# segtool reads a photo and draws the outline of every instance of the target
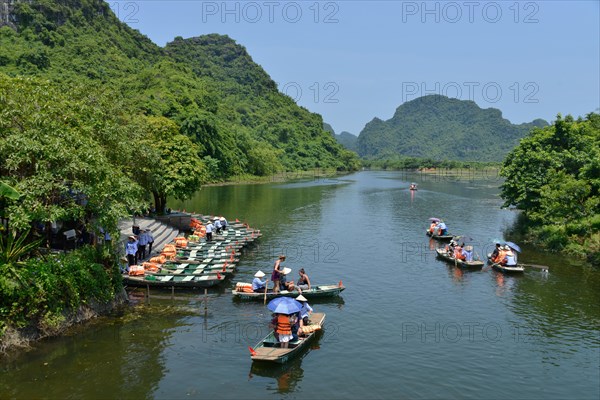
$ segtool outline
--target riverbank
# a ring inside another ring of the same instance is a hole
[[[65,310],[52,319],[43,320],[38,323],[31,322],[29,325],[19,328],[12,325],[6,326],[0,337],[0,355],[5,355],[17,351],[30,348],[33,342],[38,342],[44,339],[61,335],[70,328],[76,325],[85,323],[100,316],[110,315],[129,304],[128,296],[124,289],[121,289],[110,302],[101,302],[94,300],[90,300],[89,303],[80,305],[76,310]]]
[[[316,168],[318,169],[303,171],[283,171],[267,176],[260,176],[245,174],[232,177],[225,181],[203,184],[202,187],[227,186],[241,184],[255,184],[278,183],[283,183],[298,180],[312,179],[316,180],[330,178],[350,174],[347,171],[341,172],[334,169],[326,169]]]

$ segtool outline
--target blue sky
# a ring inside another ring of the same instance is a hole
[[[145,1],[114,1],[108,2],[120,19],[162,46],[178,35],[186,38],[211,33],[226,34],[246,48],[252,57],[279,84],[279,88],[309,110],[319,113],[338,133],[345,130],[357,135],[372,118],[389,119],[400,104],[426,94],[443,94],[464,100],[473,100],[482,108],[496,107],[513,123],[529,122],[537,117],[552,121],[557,113],[582,115],[600,108],[600,1],[315,1],[177,1],[149,0]]]

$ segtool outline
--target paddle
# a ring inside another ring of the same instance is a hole
[[[549,268],[548,266],[543,265],[533,264],[519,263],[521,266],[539,269],[543,270],[541,271],[543,272],[548,272]]]
[[[265,283],[264,300],[264,304],[266,304],[267,294],[268,284],[269,280],[267,278]]]

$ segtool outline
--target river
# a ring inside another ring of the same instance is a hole
[[[464,271],[433,257],[434,245],[424,234],[429,217],[443,217],[452,232],[468,235],[479,256],[491,250],[493,238],[502,238],[517,216],[514,211],[501,210],[497,178],[456,180],[446,176],[377,171],[365,171],[333,179],[317,177],[299,182],[205,187],[192,199],[174,207],[206,214],[218,213],[260,229],[264,236],[242,254],[237,275],[221,288],[210,290],[205,312],[202,292],[181,292],[176,300],[154,298],[123,315],[103,318],[72,330],[69,335],[41,342],[31,350],[1,360],[0,398],[118,398],[335,399],[458,398],[531,399],[600,399],[600,271],[524,245],[520,261],[551,266],[547,276],[532,268],[519,276],[503,275],[492,270]],[[337,283],[341,280],[347,288],[338,299],[310,302],[316,311],[327,313],[325,328],[309,350],[285,366],[252,365],[248,351],[266,332],[270,313],[262,303],[232,301],[230,291],[237,281],[250,281],[258,268],[269,273],[277,254],[285,253],[295,280],[299,267],[304,267],[314,283]],[[408,191],[410,181],[419,183],[419,191]]]

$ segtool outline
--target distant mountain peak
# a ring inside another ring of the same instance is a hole
[[[357,146],[359,156],[376,157],[393,153],[406,156],[467,161],[501,161],[508,152],[517,145],[519,141],[534,126],[547,126],[547,121],[537,119],[529,123],[515,125],[503,117],[501,110],[494,108],[481,109],[474,101],[457,99],[439,95],[427,95],[404,103],[397,108],[392,118],[386,121],[376,118],[370,121],[359,135]]]

